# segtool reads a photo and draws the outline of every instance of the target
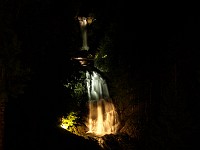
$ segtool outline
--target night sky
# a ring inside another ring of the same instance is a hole
[[[55,102],[59,99],[63,99],[61,94],[63,89],[60,84],[66,74],[70,74],[73,67],[70,62],[71,53],[80,49],[82,43],[80,35],[79,26],[75,16],[80,15],[87,15],[92,12],[97,20],[93,24],[98,26],[93,30],[95,35],[92,35],[91,46],[94,51],[98,46],[98,41],[111,24],[115,25],[114,29],[115,33],[115,43],[116,52],[112,55],[116,56],[116,63],[122,61],[128,73],[137,72],[132,77],[141,82],[151,82],[155,87],[155,93],[159,91],[160,83],[167,84],[168,71],[175,66],[177,67],[177,78],[179,85],[180,91],[183,96],[183,100],[186,104],[191,116],[195,118],[191,123],[196,125],[191,134],[195,132],[198,126],[196,123],[198,116],[199,103],[200,63],[199,55],[200,48],[199,44],[200,38],[200,17],[196,8],[197,5],[166,3],[141,2],[111,1],[105,0],[97,1],[65,0],[67,1],[55,0],[20,0],[18,1],[11,0],[2,2],[0,10],[1,20],[0,26],[9,28],[16,34],[21,44],[21,48],[22,52],[20,56],[25,66],[32,68],[31,80],[28,82],[29,86],[25,90],[25,94],[13,99],[8,110],[8,116],[15,121],[15,126],[21,130],[26,129],[33,135],[33,139],[37,137],[37,134],[43,134],[43,132],[35,133],[36,129],[32,130],[16,121],[31,117],[32,123],[34,124],[34,119],[42,123],[51,122],[52,117],[46,117],[50,114],[53,115],[61,105]],[[12,127],[12,123],[8,122],[8,133],[17,138],[20,132]],[[21,138],[26,139],[27,134],[23,132]],[[11,138],[10,143],[18,143]],[[155,104],[156,108],[159,105],[156,100]],[[12,109],[17,111],[13,114]],[[154,99],[160,99],[159,96]],[[27,145],[34,143],[27,143]]]

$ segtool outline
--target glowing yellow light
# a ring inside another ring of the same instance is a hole
[[[92,17],[88,17],[87,19],[87,23],[90,24],[93,22],[93,18]]]
[[[68,129],[68,125],[64,124],[61,124],[60,126],[65,129],[67,130]]]
[[[81,60],[84,58],[81,57],[78,57],[76,58],[73,59]]]
[[[75,115],[78,115],[74,112],[71,112],[67,117],[63,117],[61,118],[61,122],[60,127],[61,127],[69,131],[71,130],[69,128],[74,126],[76,123],[76,121],[78,117]]]
[[[117,130],[119,123],[117,113],[114,106],[111,102],[107,102],[106,100],[99,100],[95,105],[94,102],[90,102],[89,105],[89,110],[90,112],[88,121],[86,124],[89,129],[88,133],[93,133],[99,136],[102,136],[106,134],[114,134],[118,131]]]

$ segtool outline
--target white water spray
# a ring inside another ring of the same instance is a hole
[[[106,134],[116,134],[119,123],[118,119],[118,115],[113,104],[111,99],[110,99],[108,90],[106,82],[101,76],[100,74],[94,71],[91,72],[93,73],[86,72],[86,78],[89,101],[88,104],[89,111],[88,122],[85,124],[87,125],[89,129],[88,133],[93,133],[97,135],[102,136]]]

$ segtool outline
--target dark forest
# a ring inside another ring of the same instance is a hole
[[[84,101],[84,94],[77,98],[73,98],[74,89],[68,90],[63,86],[69,82],[75,83],[80,70],[84,70],[80,64],[71,60],[72,56],[80,51],[82,43],[81,34],[77,16],[86,16],[90,15],[95,18],[88,28],[88,42],[90,54],[95,56],[94,63],[97,69],[102,72],[107,81],[110,94],[120,118],[119,136],[104,137],[108,144],[103,149],[119,150],[123,149],[151,150],[194,149],[198,145],[199,125],[200,73],[200,48],[199,44],[200,36],[200,17],[195,5],[191,6],[187,4],[181,6],[174,3],[163,4],[119,1],[92,1],[70,0],[66,1],[52,0],[0,0],[0,7],[0,132],[0,149],[10,150],[21,149],[83,149],[102,149],[91,139],[87,139],[57,128],[58,117],[70,111],[80,111],[85,114]],[[131,140],[128,144],[123,142]],[[119,139],[124,139],[120,144]]]

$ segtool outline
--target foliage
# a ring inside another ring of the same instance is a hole
[[[85,91],[84,80],[81,76],[81,78],[77,80],[72,80],[69,82],[63,85],[67,88],[73,90],[73,94],[72,92],[71,95],[73,98],[78,98],[82,96],[82,93],[83,95]]]
[[[79,71],[76,75],[72,75],[74,76],[68,80],[69,81],[65,84],[64,85],[68,91],[70,91],[72,99],[73,99],[74,103],[78,104],[79,107],[84,101],[86,101],[87,98],[86,97],[87,91],[86,93],[85,77],[85,72],[81,71]]]
[[[78,120],[81,118],[79,117],[77,112],[70,112],[65,118],[64,115],[61,119],[61,123],[60,126],[65,129],[71,132],[75,132],[77,130],[75,130],[77,123],[78,125]]]
[[[110,38],[111,37],[106,36],[105,37],[100,44],[99,49],[98,47],[98,51],[95,56],[95,62],[94,62],[96,69],[97,67],[100,71],[104,72],[108,72],[109,70],[109,64],[108,66],[109,60],[109,56],[108,54],[112,44],[112,42]]]
[[[114,34],[113,27],[114,29],[113,24],[110,24],[110,26],[108,28],[105,33],[106,33],[102,39],[101,39],[98,47],[95,56],[94,64],[96,68],[100,70],[102,72],[109,72],[111,68],[111,66],[113,55],[111,55],[114,49],[114,40],[113,38]]]

